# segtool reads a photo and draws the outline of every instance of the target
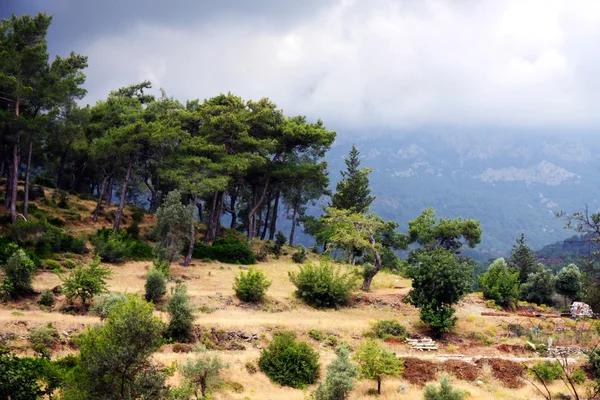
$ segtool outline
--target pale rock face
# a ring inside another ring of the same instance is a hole
[[[533,183],[540,183],[552,186],[557,186],[567,181],[580,178],[580,176],[554,164],[546,161],[543,161],[533,167],[527,168],[521,168],[511,167],[496,169],[488,168],[481,174],[475,177],[485,182],[493,182],[504,181],[508,182],[521,181],[528,184]]]

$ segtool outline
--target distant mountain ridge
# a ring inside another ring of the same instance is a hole
[[[435,208],[438,216],[472,218],[481,220],[484,234],[478,250],[482,257],[493,257],[506,254],[523,231],[532,248],[540,248],[547,244],[565,239],[573,233],[563,229],[564,222],[554,215],[559,210],[570,212],[581,210],[586,204],[592,209],[600,209],[600,143],[591,135],[535,135],[503,134],[499,135],[418,133],[420,134],[381,135],[368,139],[359,139],[355,142],[361,154],[361,166],[372,168],[374,172],[370,176],[373,193],[377,198],[371,209],[386,219],[396,220],[405,231],[408,221],[413,219],[424,209],[430,206]],[[343,142],[335,145],[327,156],[333,189],[352,142]]]

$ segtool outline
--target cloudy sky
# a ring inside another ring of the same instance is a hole
[[[339,129],[398,129],[431,126],[476,127],[480,126],[595,130],[600,127],[600,0],[288,0],[222,1],[174,0],[83,1],[79,0],[3,0],[0,10],[3,16],[44,11],[55,15],[49,36],[51,52],[66,56],[71,49],[89,57],[86,101],[92,103],[106,96],[110,90],[146,79],[181,100],[209,97],[230,91],[245,98],[269,97],[289,114],[303,114]]]

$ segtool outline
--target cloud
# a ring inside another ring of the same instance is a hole
[[[89,56],[88,83],[88,103],[104,98],[110,90],[148,78],[181,100],[210,97],[230,91],[245,98],[269,97],[289,114],[302,114],[323,119],[327,125],[339,128],[380,129],[438,125],[455,126],[492,126],[550,128],[595,128],[600,126],[600,79],[597,72],[600,66],[600,3],[595,0],[560,1],[556,0],[456,1],[434,0],[412,1],[380,0],[364,1],[341,0],[314,8],[302,18],[292,18],[283,10],[264,19],[258,12],[220,12],[196,22],[190,17],[176,23],[145,18],[137,20],[127,28],[98,35],[77,51]]]

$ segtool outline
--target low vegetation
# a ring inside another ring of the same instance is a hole
[[[263,300],[266,293],[272,282],[267,279],[263,272],[252,267],[250,267],[247,272],[242,271],[239,275],[235,277],[235,282],[233,288],[236,294],[242,301],[249,302],[258,302]]]

